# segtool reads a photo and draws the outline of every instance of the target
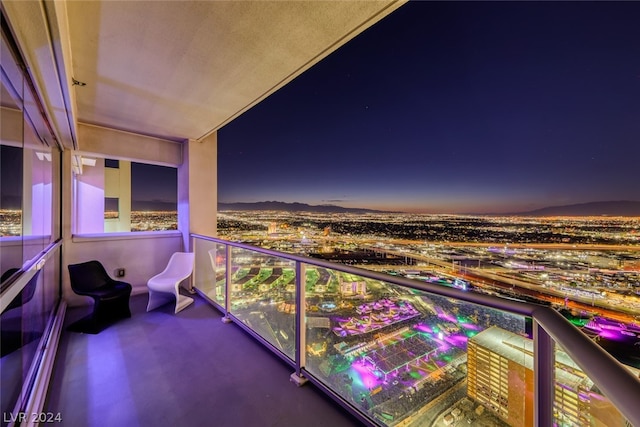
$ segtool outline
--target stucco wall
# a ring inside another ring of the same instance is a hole
[[[124,233],[111,235],[73,237],[71,242],[66,242],[63,277],[63,294],[68,304],[72,306],[90,303],[91,299],[79,296],[73,293],[70,287],[67,265],[93,260],[100,261],[112,278],[130,283],[133,288],[132,294],[139,294],[148,292],[146,284],[151,277],[159,273],[164,269],[173,253],[183,250],[181,232]],[[119,268],[125,268],[125,274],[124,278],[117,278],[114,271]]]

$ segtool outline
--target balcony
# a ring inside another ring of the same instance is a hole
[[[130,1],[125,8],[112,2],[58,2],[2,2],[3,34],[3,87],[17,102],[3,111],[3,138],[20,150],[33,177],[20,171],[22,194],[20,237],[1,239],[3,271],[17,270],[2,283],[2,391],[3,425],[31,425],[48,419],[26,420],[26,414],[59,414],[64,425],[174,425],[185,422],[228,425],[299,424],[439,425],[484,421],[498,425],[640,425],[638,379],[549,308],[488,297],[216,239],[217,130],[283,86],[369,26],[400,6],[403,2],[200,2],[164,3],[151,20],[147,3]],[[179,227],[175,232],[77,235],[78,207],[72,175],[81,173],[83,153],[171,166],[177,169]],[[62,332],[65,313],[70,323],[86,309],[66,307],[83,303],[71,291],[65,265],[93,258],[103,260],[109,271],[124,266],[134,287],[133,316],[93,337]],[[176,317],[168,309],[144,313],[146,280],[160,270],[172,252],[192,249],[197,257],[193,284],[202,299]],[[140,22],[148,34],[166,34],[166,28],[192,36],[195,22],[208,37],[140,37]],[[185,61],[170,67],[165,52],[184,52]],[[316,27],[324,29],[313,37],[290,37]],[[5,51],[21,50],[12,67]],[[12,135],[4,137],[6,118],[13,120]],[[229,29],[232,22],[243,22],[240,36]],[[35,117],[43,121],[34,133],[28,130]],[[5,345],[5,332],[11,332],[11,351]],[[14,41],[4,44],[5,37],[13,28]],[[33,165],[47,161],[46,174]]]
[[[264,425],[267,419],[274,425],[316,425],[352,426],[357,421],[312,387],[295,388],[289,381],[290,368],[235,325],[221,323],[222,314],[198,297],[194,305],[175,315],[168,305],[146,314],[147,296],[139,295],[131,299],[132,318],[119,322],[97,335],[63,332],[61,339],[45,412],[60,415],[64,425],[75,426],[135,425],[148,426],[190,425],[247,426]],[[86,306],[68,310],[67,324],[85,315]]]
[[[30,381],[26,371],[18,407],[36,408],[39,398],[45,412],[62,417],[66,425],[132,424],[176,425],[173,420],[216,421],[221,425],[258,425],[269,417],[287,425],[320,421],[320,425],[449,425],[465,421],[515,426],[578,425],[636,425],[640,415],[635,405],[640,386],[636,372],[620,364],[552,309],[463,291],[199,235],[192,235],[196,261],[193,284],[200,297],[194,306],[174,315],[171,306],[145,313],[146,295],[139,293],[130,301],[134,315],[95,335],[61,332],[66,304],[60,303],[47,324],[40,314],[41,340],[25,342],[23,349],[3,357],[3,392],[21,379],[11,379],[6,368],[16,355],[55,366],[52,374]],[[46,271],[39,283],[43,295],[54,286],[59,242],[41,255],[28,270]],[[85,314],[87,307],[67,309],[67,324]],[[33,323],[33,303],[28,301],[23,308],[23,324]],[[34,399],[32,384],[44,386]],[[173,402],[170,408],[157,402]]]

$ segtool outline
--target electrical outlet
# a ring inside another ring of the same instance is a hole
[[[119,268],[115,270],[115,273],[116,277],[124,277],[125,275],[125,269],[123,268]]]

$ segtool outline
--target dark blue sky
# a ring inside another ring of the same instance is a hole
[[[155,165],[133,162],[131,166],[131,194],[134,205],[133,209],[136,209],[135,204],[140,201],[149,202],[159,202],[157,209],[162,210],[169,208],[165,203],[169,203],[175,206],[177,202],[177,168]]]
[[[522,211],[546,206],[609,200],[640,200],[640,2],[410,2],[222,129],[218,136],[218,196],[220,202],[244,202],[272,200],[431,213],[498,212]]]

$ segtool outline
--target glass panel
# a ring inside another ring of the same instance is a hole
[[[554,418],[555,424],[559,427],[588,426],[623,426],[630,425],[618,410],[573,360],[565,352],[557,342],[555,348],[556,367],[555,372],[555,387]],[[612,330],[612,335],[617,332]]]
[[[60,294],[59,290],[60,286],[60,263],[59,261],[61,249],[57,248],[55,253],[50,258],[45,265],[42,272],[44,283],[43,294],[44,302],[44,310],[47,316],[55,309],[60,298]]]
[[[3,252],[2,274],[11,268],[19,267],[40,253],[51,241],[52,220],[54,216],[52,207],[53,183],[52,152],[48,144],[54,143],[31,91],[27,90],[22,73],[3,34],[1,48],[2,85],[0,89],[1,129],[0,161],[1,165],[0,190],[1,243]],[[15,240],[14,236],[23,236]]]
[[[0,179],[0,251],[2,255],[0,259],[0,271],[3,281],[9,278],[11,274],[21,267],[23,258],[22,233],[22,159],[23,149],[3,144],[0,148],[0,159],[2,163],[0,167],[1,174]],[[4,128],[4,109],[1,118]]]
[[[20,395],[26,396],[24,388],[30,386],[31,380],[27,375],[37,371],[31,367],[36,362],[44,348],[40,343],[50,316],[58,301],[59,295],[59,271],[60,251],[58,247],[41,270],[20,271],[27,263],[40,254],[52,240],[52,223],[59,223],[59,213],[53,209],[54,179],[53,161],[59,161],[59,156],[54,159],[51,147],[56,145],[32,92],[28,90],[21,70],[3,31],[0,46],[1,83],[0,93],[0,251],[3,255],[0,259],[4,297],[12,298],[0,316],[0,354],[2,393],[0,392],[4,426],[6,419],[19,415],[12,412],[18,403],[24,408],[24,402],[18,401]],[[56,167],[55,182],[59,189],[59,171]],[[16,277],[9,287],[9,277]]]
[[[27,382],[28,378],[27,374],[38,349],[38,344],[44,332],[47,318],[44,304],[45,292],[45,282],[43,274],[43,270],[37,270],[23,291],[22,304],[20,308],[21,315],[22,345],[21,351],[23,361],[22,365],[23,379],[23,383]]]
[[[119,160],[115,159],[105,159],[105,167],[107,168],[111,168],[118,169],[119,167]]]
[[[23,172],[23,89],[24,84],[22,74],[14,61],[6,43],[3,35],[0,46],[1,83],[0,88],[0,248],[2,255],[0,259],[0,271],[3,281],[8,278],[15,269],[21,267],[23,258],[22,237]]]
[[[34,208],[40,210],[40,217],[42,222],[39,229],[34,231],[34,234],[38,234],[43,236],[43,249],[47,247],[54,240],[52,235],[53,223],[55,215],[53,209],[54,180],[53,169],[53,156],[58,154],[57,148],[53,150],[47,146],[41,145],[35,153],[37,162],[40,170],[39,176],[40,180],[37,184],[32,185],[37,187],[38,199],[38,205]]]
[[[2,412],[8,414],[12,411],[20,393],[22,387],[23,377],[23,358],[20,350],[23,344],[22,331],[22,310],[20,306],[22,301],[21,295],[18,295],[10,304],[8,308],[0,315],[0,328],[1,340],[0,345],[1,367],[0,372],[2,388],[2,393],[0,393]]]
[[[194,249],[196,257],[194,279],[194,286],[206,295],[209,299],[218,304],[223,308],[225,307],[226,291],[226,245],[219,244],[207,240],[197,239],[194,240]]]
[[[1,401],[2,412],[8,416],[14,408],[23,387],[29,384],[28,376],[31,366],[39,352],[45,349],[39,343],[50,317],[58,301],[58,282],[57,278],[60,252],[58,247],[55,253],[51,256],[41,270],[34,270],[24,273],[14,285],[22,289],[0,316],[0,328],[1,338],[0,347],[1,357],[0,362],[1,366],[0,373],[2,385]]]
[[[21,236],[22,230],[22,148],[2,144],[0,147],[0,158],[1,162],[0,169],[1,176],[0,177],[0,232],[2,236]],[[5,122],[4,112],[0,119]]]
[[[131,167],[131,231],[146,231],[177,230],[177,168],[171,167],[132,162]],[[119,160],[119,170],[125,162]]]
[[[293,360],[295,356],[295,302],[296,298],[295,275],[295,262],[285,259],[238,248],[232,248],[232,270],[230,304],[230,312],[268,342]]]
[[[525,317],[338,271],[309,266],[306,270],[306,370],[359,410],[383,425],[421,426],[426,425],[533,425],[533,344],[528,326],[531,322]]]
[[[23,140],[24,144],[23,167],[23,209],[24,262],[29,261],[42,252],[51,241],[52,220],[53,216],[52,199],[53,191],[52,176],[52,151],[46,141],[53,143],[53,139],[48,131],[31,90],[24,90],[24,128]]]
[[[119,216],[119,198],[105,197],[104,210],[104,216],[105,220],[108,219],[117,219]]]

